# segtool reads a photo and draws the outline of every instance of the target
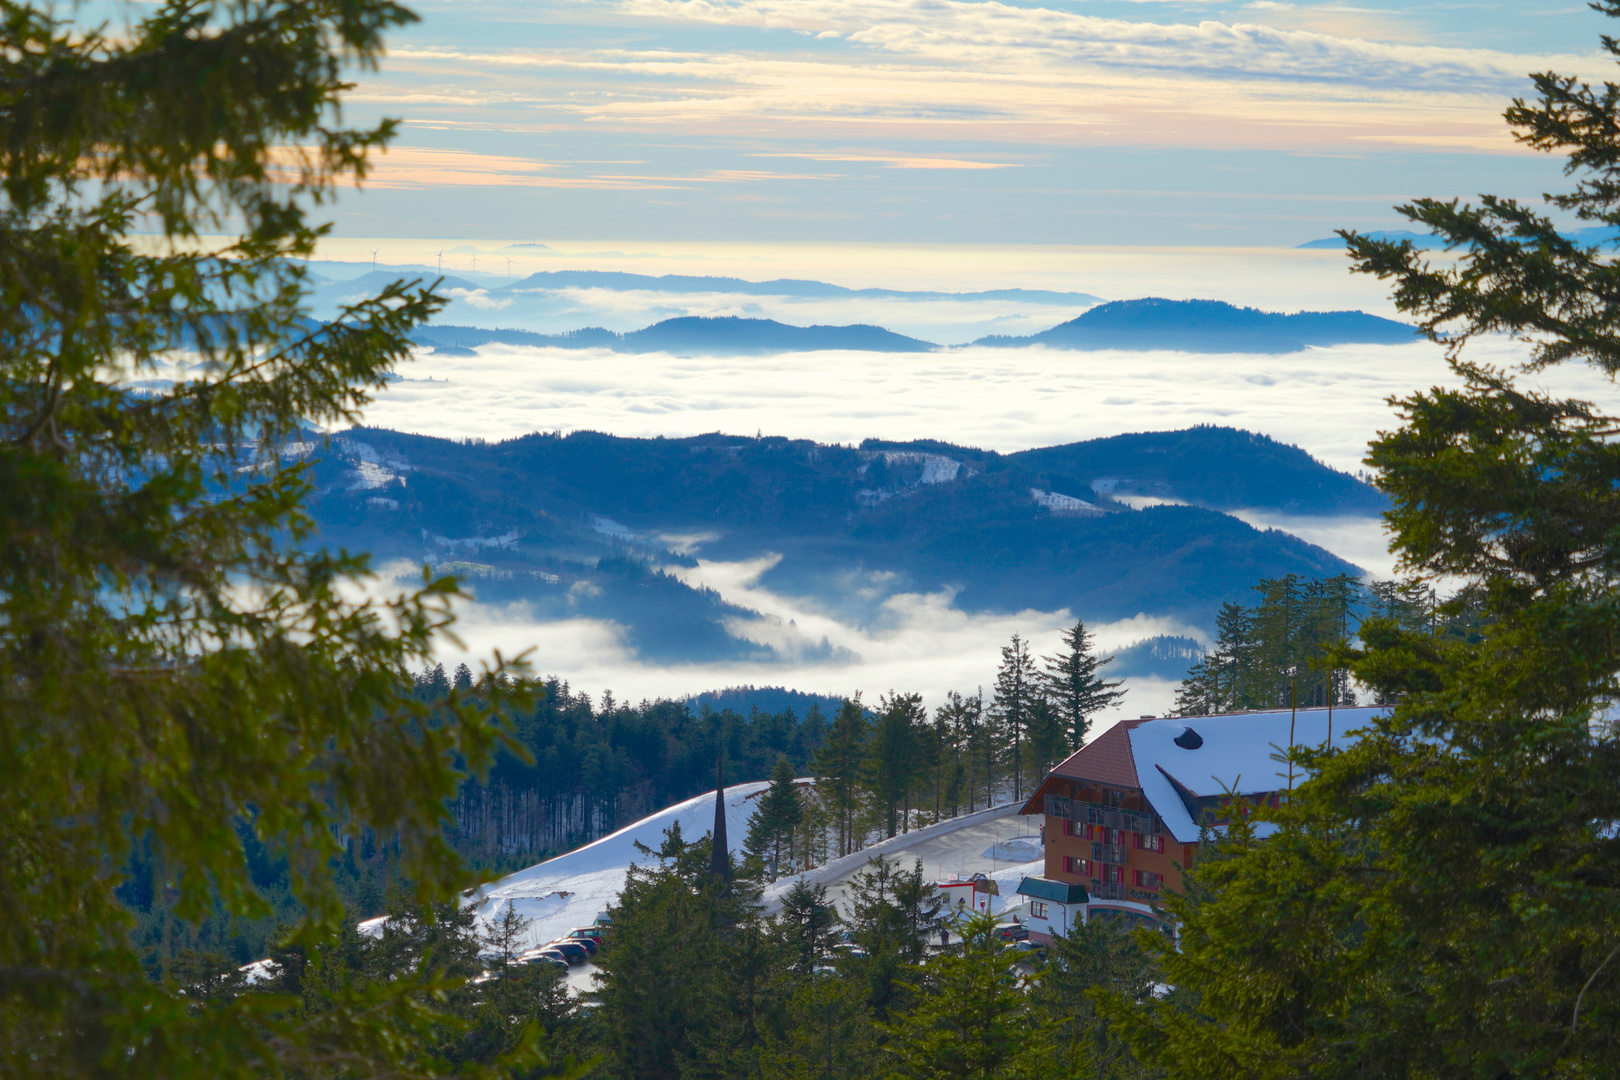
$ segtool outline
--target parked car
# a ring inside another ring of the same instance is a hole
[[[601,944],[598,940],[591,938],[576,938],[571,934],[567,937],[558,940],[561,941],[575,943],[584,947],[589,955],[594,957],[600,950]]]
[[[1027,926],[1019,923],[1015,923],[1001,928],[998,932],[998,936],[1004,941],[1020,942],[1026,940],[1030,934]]]
[[[565,955],[554,949],[533,950],[519,958],[520,962],[531,965],[549,965],[559,971],[565,971],[569,966],[569,962]]]
[[[565,937],[574,940],[594,940],[600,942],[607,938],[607,928],[596,926],[576,927],[571,929]]]
[[[841,942],[832,946],[831,950],[835,955],[852,958],[863,958],[869,955],[861,945],[851,942]]]
[[[565,956],[570,964],[581,964],[589,960],[589,954],[583,945],[574,941],[561,940],[550,943],[546,948],[550,950],[555,950]]]
[[[1008,946],[1010,950],[1018,954],[1035,958],[1044,957],[1047,948],[1044,944],[1027,940],[1019,940]]]

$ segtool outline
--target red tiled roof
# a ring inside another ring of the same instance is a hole
[[[1141,788],[1128,735],[1129,731],[1152,718],[1120,721],[1072,754],[1053,769],[1051,775],[1093,781],[1106,786],[1137,789]]]

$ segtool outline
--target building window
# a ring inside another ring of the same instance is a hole
[[[1124,884],[1126,868],[1122,866],[1103,864],[1098,864],[1094,869],[1102,882],[1109,883]]]
[[[1048,915],[1048,907],[1045,902],[1031,901],[1030,906],[1030,914],[1032,918],[1046,919]]]
[[[1142,850],[1162,853],[1164,849],[1164,837],[1160,835],[1151,835],[1143,833],[1135,833],[1135,847]]]
[[[1134,870],[1135,885],[1139,887],[1157,889],[1162,881],[1162,876],[1155,872],[1140,870]]]
[[[1085,835],[1088,828],[1085,824],[1077,822],[1071,819],[1063,819],[1064,833],[1067,836],[1078,836]]]
[[[1065,857],[1064,868],[1066,873],[1084,877],[1090,875],[1090,860],[1073,857]]]

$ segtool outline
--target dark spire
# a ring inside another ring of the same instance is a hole
[[[723,773],[723,755],[717,759],[717,780],[715,820],[712,835],[712,850],[711,873],[722,881],[729,880],[730,874],[729,850],[726,829],[725,795]]]

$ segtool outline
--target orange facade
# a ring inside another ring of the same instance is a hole
[[[1182,867],[1190,865],[1195,845],[1180,844],[1171,836],[1138,790],[1055,776],[1049,777],[1023,812],[1044,815],[1045,878],[1086,886],[1094,905],[1116,899],[1155,904],[1162,889],[1179,890]]]
[[[1136,916],[1158,901],[1162,892],[1181,887],[1181,868],[1191,865],[1195,845],[1177,842],[1140,788],[1128,733],[1145,719],[1118,723],[1054,768],[1020,812],[1044,817],[1045,878],[1084,886],[1090,896],[1088,916],[1116,905]]]

